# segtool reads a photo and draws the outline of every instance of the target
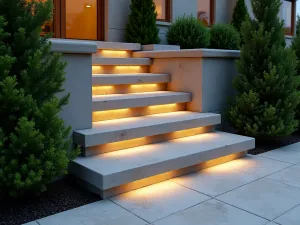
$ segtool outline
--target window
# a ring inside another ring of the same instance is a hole
[[[285,0],[283,3],[283,12],[284,26],[284,30],[286,35],[294,35],[294,29],[295,21],[294,23],[295,17],[295,5],[296,7],[295,2],[296,4],[295,0]]]
[[[170,7],[170,0],[154,0],[155,6],[156,4],[157,20],[164,21],[170,21]]]
[[[214,22],[214,6],[215,0],[198,0],[198,7],[197,16],[198,20],[202,21],[202,23],[206,26],[211,26]]]

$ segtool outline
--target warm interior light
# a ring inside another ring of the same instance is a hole
[[[115,73],[142,73],[143,71],[143,67],[139,66],[115,66]]]
[[[92,116],[93,118],[93,122],[108,120],[129,117],[131,116],[131,112],[132,110],[128,108],[124,109],[111,110],[103,111],[99,111],[93,112]]]
[[[134,85],[130,85],[130,92],[144,92],[159,91],[158,87],[160,86],[157,84],[136,84]]]
[[[91,5],[86,5],[86,8],[91,8]]]
[[[131,52],[130,51],[120,50],[100,50],[98,51],[101,56],[106,57],[125,58],[129,58],[131,56]]]

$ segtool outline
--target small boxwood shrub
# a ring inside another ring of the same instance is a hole
[[[208,29],[200,22],[194,17],[192,16],[193,15],[189,16],[184,15],[184,16],[179,17],[170,27],[167,33],[167,39],[169,44],[175,45],[179,45],[183,49],[204,48],[209,46],[210,37],[210,33]]]
[[[210,47],[214,49],[227,49],[234,50],[239,49],[240,40],[240,36],[238,32],[232,25],[228,24],[215,24],[211,29],[211,36]]]

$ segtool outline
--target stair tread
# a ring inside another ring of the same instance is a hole
[[[156,98],[172,96],[192,95],[189,93],[181,92],[163,91],[158,91],[154,92],[150,92],[138,93],[120,94],[99,95],[94,95],[93,98],[93,102],[103,102],[117,100],[139,99]]]
[[[139,65],[145,65],[147,66],[152,64],[152,60],[149,58],[106,58],[95,56],[93,56],[92,59],[92,64],[95,65],[117,65],[115,66],[122,65],[126,65],[130,66]]]
[[[143,127],[156,125],[161,124],[165,124],[177,121],[182,121],[196,119],[200,118],[219,117],[219,114],[209,113],[201,113],[185,111],[175,112],[158,114],[143,116],[139,117],[125,118],[113,120],[94,122],[92,129],[82,130],[77,131],[86,135],[90,134],[97,133],[101,132],[116,131],[124,129],[130,129],[139,127]]]
[[[219,124],[221,121],[221,117],[219,114],[209,113],[201,113],[184,111],[175,112],[158,114],[143,116],[104,121],[95,122],[92,129],[78,130],[74,132],[74,142],[85,147],[95,146],[101,144],[121,141],[144,137],[173,132],[188,129]]]
[[[119,94],[97,95],[93,95],[93,111],[100,111],[120,109],[131,108],[151,106],[158,105],[170,104],[179,103],[186,103],[191,101],[192,97],[191,93],[178,92],[162,91],[157,91],[153,92],[134,93],[124,94]]]
[[[164,74],[144,73],[140,73],[138,74],[93,74],[92,78],[93,80],[93,85],[107,85],[126,84],[130,84],[149,83],[165,83],[170,82],[170,75],[168,74]]]
[[[147,145],[119,151],[106,153],[99,155],[88,157],[79,157],[74,160],[74,163],[94,172],[99,175],[104,179],[109,176],[113,180],[107,180],[102,184],[104,189],[109,188],[140,179],[151,176],[195,165],[205,161],[248,150],[254,148],[255,142],[253,138],[246,137],[222,132],[212,132],[168,141],[166,142]],[[97,186],[97,182],[93,184]]]

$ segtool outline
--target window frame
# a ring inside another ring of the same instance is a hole
[[[172,0],[164,0],[165,2],[165,19],[160,19],[156,18],[157,21],[166,22],[171,22],[171,8]]]
[[[210,27],[215,23],[215,13],[216,9],[215,11],[216,7],[215,8],[216,4],[216,0],[209,0],[209,7],[210,5],[209,12],[209,16],[210,24],[207,26]],[[197,4],[199,4],[199,0],[197,0]],[[200,5],[197,5],[197,9],[199,6]]]
[[[291,23],[291,32],[289,33],[285,33],[286,36],[294,36],[295,34],[295,26],[296,10],[296,0],[285,0],[283,1],[291,2],[292,4],[291,19],[290,17]]]

